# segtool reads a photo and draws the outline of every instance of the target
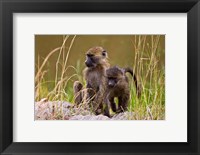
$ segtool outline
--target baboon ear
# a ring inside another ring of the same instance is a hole
[[[102,52],[102,56],[107,57],[107,52],[105,50]]]
[[[125,77],[126,71],[124,68],[120,70],[122,71],[124,77]]]

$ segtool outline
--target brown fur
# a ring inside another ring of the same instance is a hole
[[[90,92],[84,93],[82,91],[82,84],[81,84],[77,82],[74,83],[74,92],[76,97],[75,99],[75,103],[80,104],[82,101],[86,93],[87,98],[86,96],[87,99],[92,99],[91,105],[93,109],[97,114],[102,112],[101,109],[102,109],[102,105],[103,95],[104,95],[106,82],[105,71],[110,66],[107,59],[108,58],[107,55],[106,51],[101,47],[94,47],[90,49],[89,49],[86,54],[86,62],[85,60],[86,67],[83,72],[84,77],[86,81],[86,90],[90,89]],[[90,93],[92,89],[94,93]],[[76,89],[79,88],[81,89]],[[79,91],[79,95],[78,93]],[[94,95],[95,93],[95,97]]]
[[[124,68],[124,69],[114,66],[116,67],[112,67],[106,70],[107,82],[107,89],[105,93],[106,95],[104,101],[106,107],[104,112],[106,113],[104,114],[110,117],[110,110],[111,108],[113,112],[118,113],[122,112],[127,110],[129,98],[130,98],[130,94],[128,77],[126,76],[126,72],[128,72],[132,75],[136,86],[137,94],[141,94],[139,88],[138,89],[138,84],[136,76],[134,75],[132,70],[129,68]],[[118,98],[118,109],[116,106],[116,102],[115,104],[114,98]]]

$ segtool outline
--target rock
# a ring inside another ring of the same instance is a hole
[[[77,115],[72,117],[68,120],[109,120],[111,119],[106,116],[102,115],[96,115],[98,116],[94,115],[87,115],[85,116],[81,115]]]
[[[63,101],[47,101],[42,99],[40,102],[36,102],[35,105],[35,120],[133,120],[134,118],[134,113],[132,112],[126,112],[120,113],[115,115],[111,118],[108,117],[103,115],[95,115],[88,110],[82,106],[76,107],[71,103]]]

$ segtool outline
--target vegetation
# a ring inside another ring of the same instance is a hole
[[[137,98],[134,83],[132,80],[130,80],[130,85],[131,95],[129,105],[129,111],[134,112],[134,120],[159,120],[165,119],[165,68],[164,64],[160,63],[161,55],[165,50],[158,47],[160,39],[160,35],[151,35],[149,40],[146,35],[134,35],[131,40],[133,45],[134,59],[133,69],[137,76],[141,86],[142,90],[141,98]],[[63,36],[63,41],[62,45],[49,52],[49,53],[45,58],[37,57],[37,62],[35,72],[35,101],[39,101],[44,98],[48,98],[48,100],[53,101],[67,101],[73,103],[74,101],[74,96],[72,87],[75,80],[78,80],[85,84],[82,74],[82,69],[80,64],[83,63],[78,60],[76,66],[68,65],[69,58],[71,49],[76,41],[76,36]],[[56,71],[54,76],[54,80],[50,80],[44,76],[48,74],[49,70],[48,66],[50,62],[49,59],[55,55],[58,57],[54,66]],[[72,74],[69,75],[69,69]],[[132,79],[131,76],[129,79]]]

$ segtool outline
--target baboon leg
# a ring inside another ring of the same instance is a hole
[[[91,103],[93,100],[95,93],[93,89],[91,88],[88,88],[81,90],[82,94],[82,102],[87,103]]]
[[[89,100],[93,100],[93,99],[95,95],[95,91],[91,88],[87,88],[87,99]]]
[[[87,91],[87,100],[93,112],[97,115],[101,113],[102,113],[103,106],[99,105],[95,100],[97,94],[95,92],[92,88],[88,88]]]
[[[97,89],[97,93],[96,93],[93,101],[95,102],[93,102],[94,106],[94,110],[96,113],[97,114],[102,114],[104,110],[103,108],[104,94],[103,92],[105,91],[103,87],[101,85],[100,83],[100,85]]]
[[[109,108],[107,105],[104,110],[104,115],[110,117],[110,113]]]
[[[75,81],[73,86],[74,94],[77,94],[83,87],[83,86],[79,81]]]
[[[75,104],[79,105],[77,104],[80,104],[82,101],[82,90],[83,86],[79,81],[75,81],[73,87],[73,88],[75,99],[74,98]]]
[[[119,97],[119,106],[117,111],[118,113],[122,112],[127,111],[128,106],[128,102],[129,98],[128,96],[121,96],[123,97]]]
[[[108,96],[107,96],[104,101],[105,106],[104,111],[104,115],[110,117],[112,117],[110,115],[110,111],[111,105],[110,100],[108,98]]]
[[[116,112],[117,108],[116,110],[116,103],[114,102],[114,98],[111,100],[110,101],[111,107],[113,112]]]
[[[95,112],[96,115],[102,114],[103,112],[103,104],[100,104],[96,111]]]

